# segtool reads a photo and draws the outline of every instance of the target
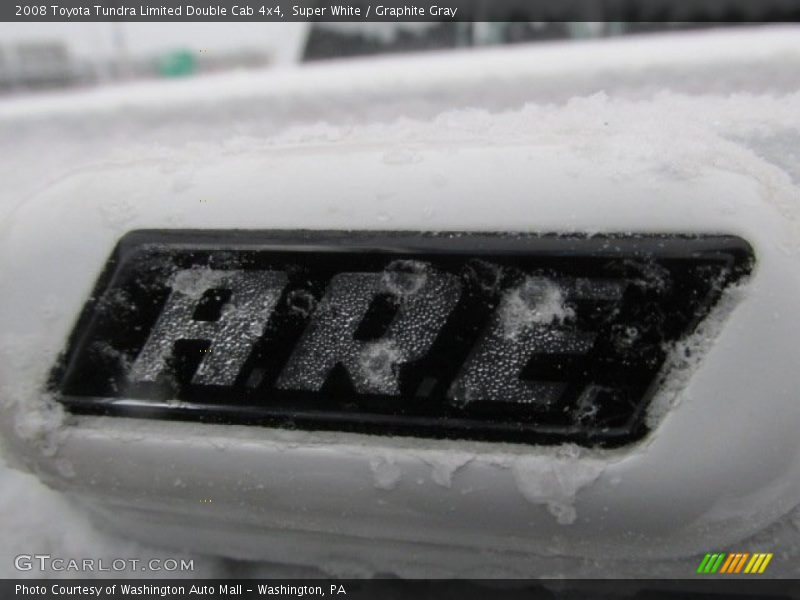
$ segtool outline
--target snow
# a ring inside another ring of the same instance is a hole
[[[178,292],[193,300],[199,300],[202,295],[208,290],[220,286],[221,282],[226,278],[227,271],[214,270],[207,267],[196,267],[194,268],[181,270],[174,275],[170,282],[170,286],[173,291]]]
[[[383,274],[382,279],[382,285],[389,293],[399,298],[403,298],[415,295],[423,288],[427,281],[427,276],[428,264],[419,261],[407,260],[397,260],[389,264]]]
[[[402,476],[402,472],[391,457],[376,456],[370,460],[369,464],[374,478],[374,486],[379,489],[389,491],[394,490],[400,482]]]
[[[800,53],[797,28],[775,28],[756,33],[681,34],[678,48],[667,38],[602,42],[418,58],[405,63],[398,58],[310,67],[288,72],[245,77],[236,75],[170,84],[138,84],[88,92],[0,101],[0,154],[13,158],[0,164],[0,239],[9,239],[16,207],[89,168],[98,188],[84,182],[73,189],[96,193],[120,166],[140,165],[141,171],[173,185],[156,198],[143,177],[140,198],[116,199],[110,191],[98,210],[100,223],[115,232],[150,224],[149,207],[156,206],[177,225],[226,226],[239,223],[222,184],[215,184],[202,167],[216,160],[248,160],[262,152],[289,157],[356,147],[377,149],[374,160],[387,168],[373,184],[373,204],[311,205],[305,214],[309,226],[348,227],[370,226],[397,227],[422,222],[441,228],[462,218],[472,200],[462,196],[457,204],[448,192],[464,174],[449,172],[442,157],[464,155],[477,148],[506,146],[529,154],[533,164],[547,154],[578,181],[609,181],[621,186],[644,179],[655,189],[674,181],[706,184],[710,173],[731,175],[722,185],[751,186],[800,233],[796,217],[800,99],[797,76]],[[425,475],[440,493],[470,495],[469,468],[490,465],[511,479],[533,515],[541,513],[562,530],[575,529],[588,517],[581,500],[596,489],[616,458],[564,448],[521,456],[509,450],[493,454],[467,444],[457,452],[438,452],[422,445],[412,454],[428,467]],[[13,554],[27,551],[80,556],[141,556],[162,552],[102,533],[88,525],[87,514],[28,474],[0,470],[4,576],[13,577]],[[44,337],[29,335],[8,319],[0,343],[0,359],[15,381],[0,381],[4,418],[14,424],[6,458],[19,462],[18,443],[31,443],[39,453],[55,458],[55,469],[66,478],[80,477],[79,466],[60,457],[66,415],[30,382],[41,381],[58,349]],[[680,399],[678,392],[698,366],[696,358],[718,342],[719,328],[744,298],[745,287],[730,290],[701,330],[671,351],[669,382],[647,413],[651,424],[660,423]],[[536,565],[543,572],[584,576],[609,574],[651,576],[686,572],[695,560],[625,561],[615,557],[586,561],[551,555]],[[520,293],[505,305],[512,336],[521,319],[545,322],[568,320],[571,311],[557,286],[539,281],[534,294]],[[753,544],[780,544],[790,558],[772,563],[772,572],[797,573],[799,511],[794,510],[754,537]],[[397,459],[403,452],[371,456],[366,469],[371,485],[389,499],[414,480]],[[435,200],[396,196],[396,184],[411,167],[442,192]],[[195,557],[201,576],[266,572],[278,568]],[[58,327],[76,315],[80,304],[53,291],[39,316]],[[386,289],[409,298],[436,280],[411,264],[411,280],[382,280]],[[510,210],[501,188],[482,227],[505,221]],[[374,573],[374,567],[332,559],[319,565],[330,572]],[[277,228],[289,222],[289,202],[275,195],[272,219]],[[565,199],[557,217],[582,229],[581,217]],[[398,357],[396,348],[374,347],[389,367]],[[311,445],[292,437],[275,445],[283,451]],[[501,178],[514,176],[500,160],[487,166]],[[487,287],[495,285],[500,275],[475,267]],[[188,208],[190,198],[202,195],[204,213]],[[298,297],[295,309],[306,312],[313,301]],[[570,548],[553,541],[553,554],[569,554]],[[183,491],[189,478],[174,477],[171,485]],[[31,513],[58,516],[32,524]],[[732,201],[726,208],[734,215],[743,209]],[[643,274],[643,279],[658,283],[657,274]],[[552,223],[553,212],[535,217]],[[220,449],[227,448],[226,440],[211,440]],[[617,476],[615,486],[625,487],[629,482]],[[141,182],[122,181],[129,191]],[[188,280],[182,290],[197,293]],[[10,303],[3,310],[25,312]],[[686,222],[696,216],[689,207]]]
[[[577,453],[568,457],[561,456],[545,461],[520,458],[514,463],[512,469],[519,489],[528,501],[534,504],[544,504],[560,525],[572,525],[578,516],[574,503],[577,495],[581,489],[595,482],[605,468],[605,462]]]
[[[331,279],[318,311],[313,318],[278,381],[278,386],[287,389],[320,389],[331,369],[340,363],[346,367],[357,389],[374,393],[397,393],[399,389],[397,365],[421,357],[434,341],[435,333],[444,321],[459,297],[460,289],[456,276],[444,273],[429,273],[426,265],[413,261],[393,261],[382,273],[339,273]],[[356,341],[353,337],[374,299],[387,293],[397,300],[397,312],[387,330],[379,339],[372,341]]]
[[[317,300],[309,291],[296,289],[289,292],[287,302],[291,310],[303,318],[308,317],[315,309],[317,305]]]
[[[232,153],[268,138],[292,126],[320,122],[313,137],[307,128],[307,140],[337,141],[358,123],[391,122],[404,117],[431,118],[453,109],[476,109],[467,129],[483,124],[488,140],[499,141],[496,135],[489,136],[495,113],[534,103],[542,107],[605,92],[611,97],[646,100],[665,90],[691,95],[780,94],[796,90],[797,65],[800,61],[797,31],[791,27],[771,27],[752,32],[735,30],[611,40],[545,44],[531,47],[345,61],[251,74],[228,74],[183,81],[134,83],[95,89],[0,99],[0,150],[3,156],[16,156],[18,161],[0,163],[0,172],[7,189],[18,190],[0,201],[0,218],[27,197],[74,170],[93,164],[159,156],[164,170],[178,158],[186,159],[196,142],[213,143]],[[454,112],[439,118],[443,143],[456,144],[463,117]],[[416,160],[413,147],[387,147],[384,159],[403,164]],[[609,127],[620,127],[617,119],[605,120],[599,112],[591,123],[584,118],[574,122],[574,131],[590,132],[606,121]],[[186,186],[192,175],[185,166],[173,185]],[[771,112],[765,110],[760,129],[775,132],[769,123]],[[46,130],[47,153],[39,152],[38,141]],[[548,110],[540,112],[541,124],[548,124]],[[445,174],[431,174],[444,182]]]
[[[77,577],[82,575],[72,572],[17,571],[13,566],[15,557],[20,554],[42,553],[58,557],[88,557],[104,560],[107,564],[116,558],[178,558],[194,559],[193,572],[158,573],[158,577],[223,578],[228,577],[308,577],[356,575],[361,577],[374,575],[374,569],[367,566],[332,560],[316,569],[292,567],[278,564],[263,564],[204,556],[183,551],[150,547],[114,535],[94,526],[83,508],[61,494],[47,488],[35,476],[8,469],[0,463],[0,479],[3,483],[0,505],[4,542],[0,547],[0,578]],[[692,572],[698,563],[694,557],[685,560],[644,562],[630,561],[590,561],[566,557],[543,557],[536,558],[538,573],[558,576],[603,577],[611,573],[620,577],[663,577]],[[755,551],[773,552],[781,549],[770,567],[770,574],[785,577],[797,577],[800,573],[795,557],[800,554],[797,539],[800,528],[800,510],[796,510],[770,528],[740,545]],[[484,575],[491,577],[522,576],[520,572],[510,569],[506,571],[477,571],[460,573],[468,578]],[[148,577],[153,574],[129,570],[105,576]],[[568,490],[575,487],[579,482],[562,483]],[[33,520],[30,515],[40,515],[49,517]],[[383,480],[390,483],[397,473]],[[591,475],[584,473],[580,476],[584,480]]]
[[[262,335],[271,312],[287,283],[286,273],[274,271],[218,270],[197,268],[178,271],[171,279],[172,291],[147,341],[128,372],[132,381],[157,381],[163,371],[175,340],[181,338],[210,339],[212,352],[203,358],[193,380],[207,384],[233,383],[255,340]],[[212,322],[201,322],[190,319],[203,292],[220,285],[232,290],[231,298],[222,309],[219,320]]]
[[[655,428],[668,413],[678,403],[681,393],[692,374],[700,365],[703,357],[714,343],[725,324],[727,319],[746,293],[747,280],[728,287],[724,290],[720,299],[711,311],[690,336],[672,344],[666,348],[667,356],[661,372],[661,380],[660,392],[651,403],[647,410],[646,419],[648,427]]]
[[[383,341],[369,343],[364,346],[358,358],[361,373],[373,389],[384,389],[388,386],[392,386],[397,374],[397,366],[404,361],[404,356],[402,351],[393,340],[381,340]]]
[[[94,527],[85,511],[61,494],[47,488],[34,476],[9,469],[0,463],[0,479],[2,486],[0,497],[0,511],[4,541],[0,548],[0,578],[68,578],[85,576],[75,571],[40,571],[36,569],[21,572],[14,568],[14,558],[20,554],[49,554],[53,557],[103,559],[106,565],[116,558],[150,559],[155,558],[181,558],[194,559],[194,572],[159,573],[158,577],[224,577],[229,573],[223,561],[191,554],[147,547],[109,534]],[[153,577],[153,573],[144,573],[128,568],[124,571],[108,573],[87,573],[88,577],[97,576]]]
[[[561,323],[575,316],[574,310],[567,305],[561,288],[553,282],[541,277],[528,277],[521,285],[513,289],[503,298],[500,308],[501,323],[505,336],[511,340],[516,340],[525,329],[537,325],[549,325],[553,323]]]
[[[431,467],[431,477],[436,484],[446,488],[450,488],[454,477],[458,471],[474,460],[474,455],[462,453],[453,452],[446,456],[428,459],[426,461]]]

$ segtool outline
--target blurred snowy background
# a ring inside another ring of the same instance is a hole
[[[456,23],[166,23],[107,22],[102,23],[0,23],[0,94],[21,93],[56,88],[92,86],[131,80],[185,77],[229,71],[291,66],[304,62],[366,55],[455,49],[560,40],[575,40],[708,27],[708,24],[678,23],[565,22]],[[735,25],[719,23],[714,27]]]

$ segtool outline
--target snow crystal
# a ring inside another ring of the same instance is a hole
[[[373,388],[384,389],[393,385],[397,376],[397,365],[405,360],[400,349],[393,340],[384,340],[366,344],[361,352],[359,362],[361,369],[361,373]]]
[[[556,322],[561,323],[575,316],[574,310],[566,304],[563,292],[559,286],[550,280],[539,277],[528,277],[523,283],[504,296],[500,309],[501,320],[505,335],[512,340],[518,338],[523,331],[533,325],[545,325]]]
[[[478,285],[479,288],[485,293],[492,293],[496,291],[502,282],[503,272],[503,267],[481,259],[473,259],[466,264],[465,271],[465,277]]]
[[[46,379],[46,372],[55,359],[54,353],[43,350],[44,343],[37,335],[15,335],[5,332],[0,347],[0,361],[16,375],[15,379],[8,378],[0,381],[0,406],[4,421],[3,425],[10,426],[12,439],[0,437],[0,442],[10,448],[22,441],[43,455],[52,457],[56,455],[59,445],[65,434],[63,427],[67,417],[63,408],[50,393],[44,391],[44,385],[39,382]],[[16,456],[13,452],[10,457]]]
[[[429,267],[427,263],[411,260],[396,260],[389,264],[383,272],[382,280],[382,284],[387,291],[392,294],[399,297],[405,297],[413,295],[420,291],[427,281],[427,274]]]
[[[391,457],[377,456],[371,458],[369,464],[373,476],[374,486],[379,489],[386,490],[392,490],[396,488],[402,477],[402,471],[397,465]]]
[[[317,300],[311,292],[301,289],[291,290],[287,297],[287,304],[292,312],[306,319],[315,309],[317,304]]]
[[[56,403],[54,399],[46,395],[41,395],[26,399],[25,404],[18,404],[19,409],[16,413],[13,422],[13,431],[19,439],[30,443],[46,456],[53,456],[57,453],[58,443],[62,433],[61,427],[65,419],[65,413],[62,406]]]
[[[128,354],[117,349],[107,342],[103,341],[97,341],[92,343],[89,347],[90,352],[97,355],[110,365],[114,365],[123,372],[127,372],[130,368],[131,358]]]
[[[454,452],[445,455],[434,457],[423,457],[423,460],[432,467],[431,475],[434,482],[439,485],[446,488],[450,488],[452,484],[452,479],[456,472],[464,467],[474,459],[474,455]]]
[[[538,456],[520,457],[513,463],[512,472],[520,493],[531,503],[545,505],[560,525],[570,525],[578,518],[574,504],[579,491],[595,482],[606,468],[606,462],[592,457],[582,457],[571,448],[565,455],[546,459]]]
[[[184,295],[194,300],[198,300],[209,290],[218,287],[228,274],[224,271],[211,269],[207,267],[195,267],[178,271],[171,279],[169,284],[173,291],[179,292]]]
[[[631,282],[635,285],[646,290],[652,290],[661,294],[666,293],[672,284],[672,277],[668,268],[651,261],[644,262],[627,260],[623,264],[638,273],[638,277],[633,277]]]
[[[641,333],[637,327],[629,325],[614,324],[611,329],[613,342],[619,351],[623,352],[633,347],[640,337]]]

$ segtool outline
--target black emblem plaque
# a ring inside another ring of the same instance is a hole
[[[663,378],[666,358],[674,344],[690,335],[728,287],[751,271],[753,251],[741,238],[721,235],[606,235],[602,236],[469,233],[143,230],[129,233],[119,242],[81,315],[50,383],[62,403],[75,413],[190,420],[412,436],[532,443],[574,442],[587,445],[620,446],[647,434],[644,413]]]

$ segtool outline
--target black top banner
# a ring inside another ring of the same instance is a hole
[[[464,22],[481,21],[514,22],[572,22],[583,21],[606,22],[777,22],[800,21],[800,3],[796,0],[485,0],[160,0],[18,0],[0,3],[0,21],[12,22],[127,21],[189,22],[194,21],[268,22]]]

